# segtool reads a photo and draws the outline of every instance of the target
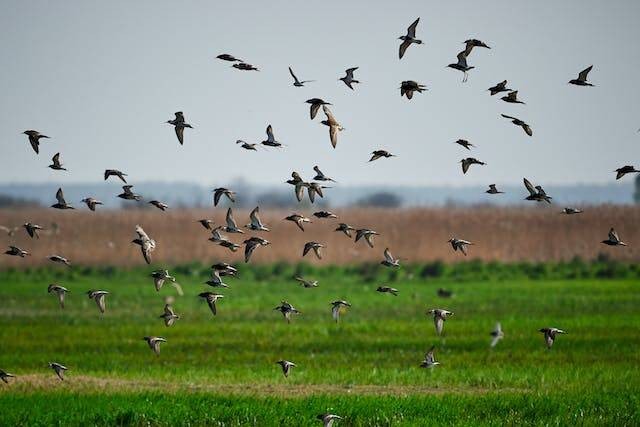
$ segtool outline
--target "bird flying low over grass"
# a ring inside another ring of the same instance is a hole
[[[275,363],[280,365],[284,376],[286,378],[288,377],[290,373],[292,368],[298,366],[294,363],[286,360],[280,360]]]
[[[291,319],[291,314],[301,314],[301,312],[294,307],[289,303],[287,301],[283,300],[280,305],[274,308],[274,311],[280,311],[287,322],[288,323],[290,323]]]
[[[544,337],[545,343],[548,349],[551,349],[552,345],[553,345],[557,335],[560,334],[565,334],[567,333],[563,330],[553,327],[546,327],[548,328],[543,328],[539,329],[539,332],[543,333]]]
[[[138,237],[131,242],[140,246],[141,252],[147,264],[151,264],[151,254],[156,248],[156,242],[148,236],[142,227],[138,225],[136,225],[135,231]]]
[[[158,356],[160,355],[160,344],[166,342],[166,339],[162,337],[150,336],[146,336],[142,338],[145,340],[152,351]]]
[[[340,318],[342,311],[346,310],[347,307],[351,307],[351,304],[344,300],[337,300],[330,303],[332,306],[332,316],[336,323],[339,323]]]
[[[435,346],[432,346],[429,351],[425,354],[425,357],[423,361],[420,365],[420,367],[425,368],[432,368],[440,364],[440,363],[435,360],[434,356]]]
[[[395,296],[398,296],[398,290],[395,288],[387,286],[378,286],[376,290],[377,292],[382,293],[387,293],[391,294]]]
[[[493,348],[497,345],[498,342],[504,338],[504,333],[501,326],[500,322],[497,322],[494,328],[490,334],[492,338],[491,340],[490,347]]]
[[[443,331],[444,323],[448,318],[450,316],[454,315],[454,313],[444,309],[440,309],[436,308],[437,309],[431,309],[427,311],[427,315],[431,314],[433,316],[434,324],[436,331],[437,335],[441,335]]]

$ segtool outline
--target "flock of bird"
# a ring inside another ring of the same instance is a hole
[[[302,201],[306,192],[311,203],[318,197],[324,198],[324,190],[331,188],[322,184],[336,182],[314,166],[315,176],[307,182],[295,170],[286,182],[293,186],[296,199]],[[211,219],[197,220],[211,234],[210,241],[235,252],[243,246],[231,241],[224,233],[245,234],[234,218],[233,211],[229,206],[226,215],[226,225],[215,226]],[[320,98],[312,98],[305,101],[310,107],[310,119],[314,120],[321,106],[326,119],[320,122],[329,128],[329,137],[332,147],[336,148],[339,133],[345,129],[334,116],[329,108],[332,104]],[[492,49],[485,43],[476,39],[467,39],[463,50],[456,55],[458,61],[447,66],[463,73],[463,82],[468,81],[468,74],[474,67],[467,63],[474,48]],[[374,239],[379,233],[372,229],[355,227],[341,222],[335,230],[358,242],[362,240],[370,247],[374,248]],[[228,288],[222,278],[235,276],[238,270],[226,262],[212,265],[211,279],[205,283],[214,288]],[[135,229],[136,238],[131,243],[138,245],[146,263],[150,264],[157,243],[138,225]],[[119,198],[139,202],[142,198],[126,180],[127,174],[115,169],[109,169],[104,171],[104,179],[117,178],[125,184]],[[407,28],[406,35],[400,36],[399,56],[401,60],[412,45],[422,45],[423,41],[417,38],[416,33],[420,17]],[[506,92],[501,100],[510,104],[526,104],[518,98],[518,90],[509,89],[507,79],[488,89],[491,96]],[[184,131],[194,127],[185,120],[184,112],[175,112],[175,118],[165,121],[173,127],[180,146],[184,144]],[[528,194],[525,200],[550,203],[552,199],[539,184],[535,186],[525,177],[523,181]],[[445,321],[455,313],[441,308],[432,308],[425,313],[433,318],[436,334],[443,335]],[[270,245],[269,241],[259,236],[253,236],[243,241],[245,262],[249,262],[256,249]],[[160,291],[165,282],[170,282],[182,292],[174,277],[166,270],[158,270],[151,273],[156,291]],[[423,93],[427,87],[413,80],[401,81],[400,95],[412,100],[414,92]],[[243,228],[255,232],[269,232],[269,227],[261,221],[258,206],[249,215],[249,223]],[[233,63],[232,68],[243,71],[259,71],[257,67],[229,54],[221,54],[216,58]],[[91,289],[87,293],[87,297],[94,300],[101,314],[105,314],[108,291]],[[217,315],[217,304],[225,295],[207,290],[198,295],[206,302],[213,315]],[[564,330],[554,327],[539,328],[547,347],[551,348],[558,334],[565,334]],[[279,311],[287,322],[301,312],[284,299],[274,310]],[[342,314],[351,304],[343,299],[330,302],[332,318],[338,323]],[[223,197],[234,203],[235,191],[221,187],[213,190],[213,204],[217,207]],[[51,138],[35,130],[27,130],[28,141],[35,153],[39,153],[41,140]],[[355,76],[358,66],[345,69],[345,76],[339,79],[354,92],[359,81]],[[160,317],[169,328],[180,318],[170,304],[166,304]],[[58,284],[49,284],[48,292],[57,296],[61,309],[65,307],[65,296],[70,290]],[[312,252],[318,259],[322,259],[323,243],[308,241],[301,252],[303,257]],[[588,75],[594,66],[589,66],[567,83],[578,86],[594,86],[588,80]],[[266,139],[259,143],[267,147],[281,148],[285,145],[276,140],[272,125],[266,127]],[[459,251],[466,256],[468,247],[475,244],[466,240],[453,237],[448,241],[454,251]],[[298,213],[294,213],[283,219],[293,222],[302,232],[312,219]],[[144,336],[144,340],[155,354],[160,355],[160,345],[168,340],[160,336]],[[389,248],[384,248],[381,264],[391,268],[400,267],[400,260],[392,255]],[[61,187],[55,195],[56,203],[50,207],[62,210],[75,209],[66,200]],[[517,117],[501,114],[529,136],[534,135],[531,126]],[[419,366],[431,369],[440,364],[434,357],[435,347],[431,347]],[[460,160],[463,175],[474,165],[483,166],[487,164],[471,156]],[[626,246],[612,227],[603,243],[610,246]],[[490,346],[494,347],[505,336],[501,326],[498,322],[491,334]],[[27,221],[23,227],[31,238],[39,238],[38,232],[44,228],[39,225]],[[30,254],[27,250],[11,245],[5,254],[24,258]],[[59,153],[55,153],[49,168],[58,171],[66,171]],[[296,364],[287,360],[278,360],[283,374],[287,378]],[[640,172],[635,167],[626,165],[616,170],[616,180],[627,174]],[[395,155],[381,148],[372,152],[370,162]],[[49,366],[62,381],[67,367],[52,361]],[[340,417],[334,414],[326,413],[317,417],[328,427]],[[294,88],[303,87],[314,80],[300,80],[289,66]],[[103,202],[92,197],[81,199],[92,212]],[[295,277],[305,289],[318,287],[318,281]],[[319,219],[336,219],[337,215],[329,211],[319,211],[312,214]],[[70,260],[55,254],[47,257],[52,262],[71,266]],[[388,286],[379,286],[375,291],[398,296],[399,290]],[[239,140],[235,142],[246,150],[257,150],[258,144]],[[460,139],[454,142],[469,151],[476,146],[466,140]],[[163,212],[169,205],[157,200],[147,202]],[[579,208],[566,207],[561,212],[568,215],[583,213]],[[494,184],[490,184],[486,193],[493,195],[503,194]],[[13,375],[0,369],[0,379],[6,383]],[[439,289],[437,294],[442,297],[452,296],[450,291]],[[16,228],[1,227],[5,232],[15,233]]]

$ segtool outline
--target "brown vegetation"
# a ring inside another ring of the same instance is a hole
[[[475,242],[469,249],[469,259],[520,261],[568,260],[576,256],[586,259],[592,259],[603,253],[617,260],[640,261],[640,208],[631,206],[602,206],[587,208],[583,214],[567,216],[559,213],[559,206],[495,208],[429,208],[394,210],[372,209],[351,209],[336,211],[339,220],[318,219],[305,212],[313,221],[303,233],[292,223],[282,219],[292,212],[265,210],[260,217],[272,231],[268,233],[227,234],[230,240],[240,243],[249,236],[259,234],[273,243],[257,249],[251,262],[265,263],[283,260],[291,262],[301,261],[303,243],[314,240],[325,244],[324,259],[318,260],[310,253],[304,261],[317,264],[343,264],[381,260],[384,248],[389,247],[394,256],[410,262],[441,260],[449,262],[464,259],[463,254],[454,252],[446,241],[453,236]],[[15,226],[30,221],[49,228],[39,239],[30,239],[21,227],[14,236],[0,235],[0,246],[16,245],[31,252],[33,256],[22,259],[4,255],[0,256],[0,266],[32,266],[50,263],[45,257],[54,253],[67,257],[74,265],[136,265],[144,263],[139,247],[130,242],[135,238],[134,226],[139,223],[158,244],[153,256],[154,262],[170,265],[194,261],[209,263],[220,261],[241,262],[243,258],[242,249],[235,253],[208,241],[211,234],[195,221],[201,218],[212,218],[218,226],[223,224],[226,207],[207,210],[171,210],[164,212],[154,210],[89,212],[85,210],[59,212],[53,209],[21,210],[0,210],[0,225]],[[355,227],[366,227],[379,231],[373,250],[363,241],[355,243],[340,232],[333,232],[339,222],[345,222]],[[613,225],[628,247],[608,247],[600,243]],[[234,214],[239,226],[248,223],[248,210],[238,210]],[[52,222],[58,225],[57,234],[53,231]]]

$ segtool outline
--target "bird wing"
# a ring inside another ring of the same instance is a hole
[[[320,107],[320,104],[312,104],[310,108],[310,116],[312,120],[314,119]]]
[[[65,292],[62,290],[58,290],[57,293],[59,301],[61,308],[65,309],[64,308]]]
[[[208,305],[213,315],[217,315],[216,301],[214,298],[208,297],[207,300]]]
[[[59,157],[60,157],[60,153],[56,153],[53,157],[52,160],[54,165],[59,166],[60,166]]]
[[[154,283],[156,291],[160,291],[165,281],[166,280],[162,277],[155,277],[154,279]],[[166,305],[165,307],[165,313],[166,311]],[[143,253],[144,255],[144,252]]]
[[[459,65],[466,68],[467,67],[467,63],[466,58],[468,54],[466,50],[463,50],[457,54],[458,65]]]
[[[490,344],[491,349],[492,348],[496,346],[497,344],[502,338],[500,335],[494,335]]]
[[[470,162],[463,160],[461,163],[463,173],[466,174],[470,166]]]
[[[141,240],[150,240],[149,236],[146,233],[141,226],[137,225],[136,226],[135,231]]]
[[[435,317],[434,315],[434,322],[437,334],[440,335],[441,335],[443,328],[444,323],[444,319],[441,317],[436,315]]]
[[[333,123],[337,124],[337,121],[330,110],[326,105],[323,105],[322,107],[325,114],[330,125]]]
[[[364,235],[365,240],[370,247],[373,248],[374,246],[374,241],[373,243],[374,235],[373,233],[368,233]]]
[[[399,47],[399,59],[402,59],[407,49],[411,44],[411,41],[407,40],[404,40]]]
[[[315,253],[318,258],[318,259],[322,259],[321,248],[321,246],[319,246],[315,245],[314,247],[313,245],[313,249]]]
[[[250,220],[252,225],[259,227],[261,224],[261,222],[258,215],[259,211],[259,207],[257,206],[251,211],[250,216]]]
[[[304,186],[300,184],[296,184],[294,189],[297,200],[300,202],[302,201],[304,193]]]
[[[611,228],[608,235],[609,236],[609,240],[616,242],[619,242],[620,240],[618,235],[614,228]]]
[[[215,191],[214,196],[214,206],[217,206],[221,197],[223,193],[223,191],[217,190],[219,191]]]
[[[395,261],[393,257],[388,248],[387,247],[384,251],[384,256],[385,260],[391,263],[392,263]]]
[[[354,70],[355,71],[360,67],[352,67],[354,68],[350,68],[345,71],[347,76],[349,79],[353,79]]]
[[[267,125],[269,126],[266,128],[267,138],[268,136],[267,140],[270,142],[275,142],[275,139],[273,133],[272,127],[271,125]]]
[[[106,304],[105,303],[105,295],[107,294],[102,293],[95,295],[95,300],[98,307],[101,313],[104,313],[105,311]]]
[[[531,183],[525,178],[523,178],[523,181],[526,188],[529,191],[530,195],[534,196],[537,195],[537,192]]]
[[[61,188],[59,188],[56,193],[56,198],[59,204],[65,205],[66,203],[63,192]]]
[[[583,82],[587,80],[587,77],[590,71],[592,70],[593,66],[594,65],[591,65],[579,73],[578,78],[578,80],[583,81]]]
[[[523,129],[527,135],[531,136],[533,135],[533,131],[532,130],[528,124],[524,123],[522,126]]]
[[[295,75],[290,66],[288,69],[296,84],[299,84],[300,83],[298,79]]]
[[[175,126],[175,132],[178,140],[181,145],[183,145],[183,140],[184,128],[185,127],[177,125],[179,126]]]
[[[228,227],[232,229],[236,229],[237,227],[237,225],[233,217],[232,208],[228,208],[226,216],[226,220],[227,226]]]
[[[255,249],[258,245],[258,243],[254,241],[251,241],[245,245],[245,262],[249,262],[250,259]]]
[[[407,31],[407,35],[412,38],[415,38],[415,34],[416,28],[419,22],[420,18],[418,18],[408,27]]]
[[[161,341],[159,340],[152,340],[151,343],[152,348],[155,354],[159,355],[160,353],[160,345]]]
[[[29,141],[31,145],[31,146],[36,153],[39,154],[39,142],[37,138],[31,135],[29,135]]]
[[[339,321],[340,314],[340,310],[341,308],[339,304],[335,304],[332,308],[332,316],[334,320]]]
[[[511,116],[505,114],[501,114],[502,117],[513,120],[519,120],[515,117]]]

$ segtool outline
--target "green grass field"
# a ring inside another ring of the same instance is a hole
[[[412,266],[394,273],[372,267],[242,266],[239,279],[230,278],[215,319],[197,294],[206,289],[206,268],[185,265],[172,271],[185,290],[182,298],[168,285],[157,294],[148,275],[152,268],[130,270],[104,269],[46,269],[0,272],[0,368],[18,376],[8,384],[0,383],[0,425],[185,425],[322,425],[314,416],[328,410],[344,417],[339,425],[542,424],[640,425],[640,351],[640,297],[637,267],[551,266],[525,269],[468,263],[454,267]],[[444,337],[438,338],[426,309],[438,307],[456,312],[446,323]],[[174,308],[182,318],[168,329],[159,318],[167,296],[175,296]],[[90,289],[108,289],[107,313],[101,317],[94,303],[83,293]],[[538,328],[552,325],[568,331],[547,351]],[[337,325],[331,318],[330,301],[346,298],[353,306]],[[272,310],[285,298],[303,313],[287,324],[279,312]],[[64,311],[46,288],[53,281],[70,289]],[[157,334],[166,338],[160,357],[153,354],[141,337]],[[440,366],[430,370],[418,367],[427,349],[434,344]],[[317,289],[304,289],[291,278],[296,272],[321,281]],[[54,360],[70,368],[66,382],[60,382],[46,364]],[[497,320],[501,321],[506,337],[492,350],[489,334]],[[298,364],[289,378],[284,378],[276,361],[283,358]],[[386,282],[399,289],[399,297],[375,292],[377,286]],[[438,287],[454,290],[455,297],[443,300],[435,295]]]

